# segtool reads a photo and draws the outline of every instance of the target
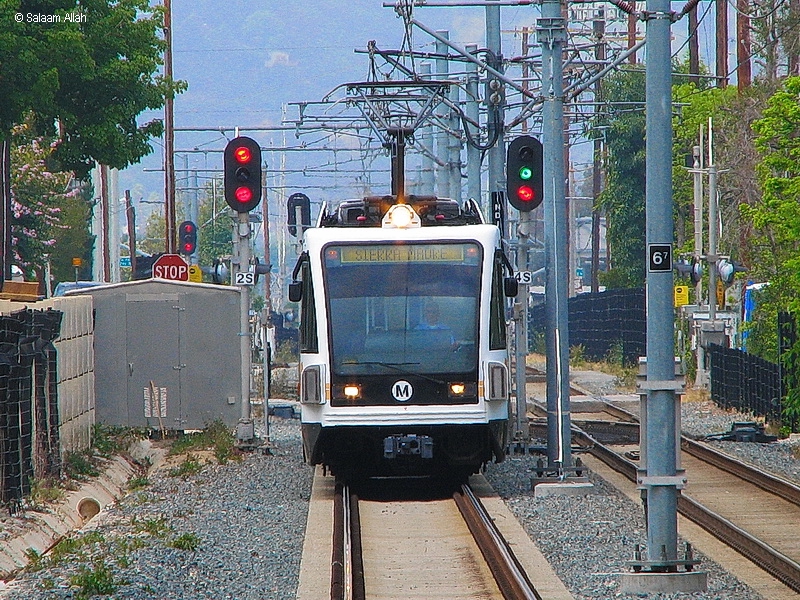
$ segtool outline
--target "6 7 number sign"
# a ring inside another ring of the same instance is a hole
[[[648,272],[669,272],[673,270],[672,257],[672,248],[671,244],[648,244],[649,263]]]

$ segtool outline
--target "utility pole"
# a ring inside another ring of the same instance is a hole
[[[504,192],[505,186],[505,173],[504,102],[501,98],[497,105],[492,106],[492,89],[487,89],[485,95],[488,111],[487,135],[489,140],[497,138],[494,144],[487,152],[488,158],[488,197],[492,198],[494,194],[504,199],[505,215],[509,214],[508,207]],[[487,4],[485,9],[486,27],[486,45],[490,55],[487,61],[494,70],[502,74],[503,69],[502,62],[501,32],[500,21],[500,6]],[[507,232],[503,232],[504,237]]]
[[[716,12],[716,59],[715,72],[717,76],[717,86],[723,88],[727,86],[728,82],[728,16],[727,12],[728,4],[728,0],[715,0]]]
[[[419,182],[420,186],[420,194],[435,194],[435,164],[432,158],[427,154],[423,154],[421,158],[421,173]],[[424,122],[419,130],[419,139],[422,146],[429,149],[432,154],[434,147],[433,127],[429,122]],[[428,80],[432,79],[431,70],[431,63],[427,61],[421,63],[419,66],[420,77],[424,80]],[[477,78],[477,67],[475,70]]]
[[[690,76],[689,81],[697,85],[701,84],[699,74],[700,69],[699,50],[699,39],[698,30],[699,26],[697,12],[697,4],[688,13],[689,56],[689,70]]]
[[[750,22],[748,16],[749,8],[749,4],[748,0],[736,0],[736,16],[737,38],[736,50],[737,62],[737,85],[740,92],[746,87],[750,87],[752,80],[750,55],[751,51]],[[790,75],[798,75],[797,63],[798,62],[796,54],[790,57]]]
[[[166,95],[164,109],[165,113],[164,126],[165,145],[164,150],[165,186],[165,252],[170,253],[175,253],[177,248],[176,237],[175,184],[174,149],[174,102],[173,93],[170,89]],[[172,27],[171,0],[164,0],[164,39],[165,43],[164,58],[164,76],[169,85],[173,83],[172,55]]]

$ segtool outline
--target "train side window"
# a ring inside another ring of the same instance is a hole
[[[489,344],[491,350],[505,349],[507,345],[505,315],[504,298],[503,263],[500,255],[496,254],[493,267],[491,290],[490,310],[489,321]]]
[[[312,281],[310,261],[307,258],[302,264],[301,269],[302,292],[300,325],[299,332],[299,339],[300,351],[306,353],[318,353],[318,347],[317,325],[314,290]]]

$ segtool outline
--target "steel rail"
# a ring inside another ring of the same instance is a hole
[[[468,485],[462,485],[460,489],[453,494],[453,498],[482,553],[494,577],[505,600],[542,600],[509,546],[482,505]]]
[[[337,481],[334,492],[333,525],[333,545],[332,550],[330,596],[331,600],[366,600],[360,525],[360,513],[358,507],[358,498],[347,485]]]
[[[713,465],[784,499],[800,507],[800,487],[780,477],[754,469],[745,463],[722,453],[710,447],[682,436],[681,443],[681,448],[690,454],[703,461]]]
[[[728,520],[681,493],[677,498],[677,508],[679,513],[691,520],[795,591],[800,593],[800,565],[790,558],[740,528]],[[637,465],[614,452],[578,428],[573,427],[576,442],[582,445],[591,447],[591,453],[610,467],[634,482],[637,482]],[[731,463],[738,463],[735,467],[730,464],[726,467],[720,466],[728,457],[713,451],[707,455],[715,460],[710,464],[739,476],[736,470],[746,469],[750,472],[742,478],[757,485],[749,476],[755,471],[743,463],[731,459]],[[760,485],[765,490],[780,496],[780,492]],[[702,446],[695,443],[696,448]],[[700,460],[706,460],[699,455]]]

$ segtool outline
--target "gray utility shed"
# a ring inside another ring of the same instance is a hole
[[[240,292],[238,288],[205,284],[152,279],[88,288],[79,293],[92,295],[94,304],[94,328],[96,421],[104,424],[174,430],[200,429],[218,419],[230,426],[235,425],[241,415]]]

